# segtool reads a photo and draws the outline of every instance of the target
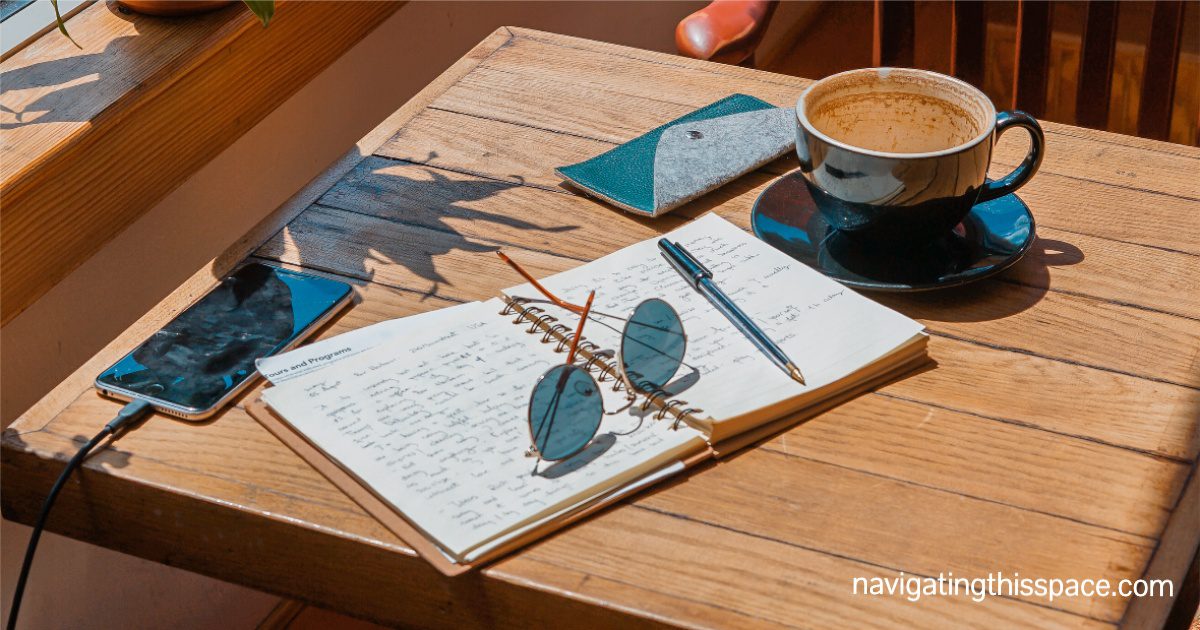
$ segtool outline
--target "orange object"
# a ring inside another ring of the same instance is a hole
[[[676,45],[681,54],[694,58],[730,64],[739,64],[751,58],[769,23],[778,2],[767,0],[716,0],[704,8],[684,18],[677,26],[675,33]]]
[[[586,313],[585,307],[572,304],[562,300],[548,291],[531,275],[502,252],[496,251],[497,255],[514,269],[541,293],[554,304],[578,314]]]
[[[570,347],[566,362],[567,366],[573,363],[576,353],[579,339],[581,338],[583,328],[588,318],[595,294],[593,289],[590,293],[581,315],[580,320],[574,335],[572,338]]]

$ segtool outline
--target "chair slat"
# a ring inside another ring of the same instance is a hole
[[[915,4],[914,0],[874,0],[873,64],[878,67],[912,67],[914,58]]]
[[[1012,107],[1022,110],[1036,117],[1044,116],[1045,111],[1051,29],[1052,2],[1021,0],[1018,4],[1018,11],[1016,35],[1017,40]]]
[[[1118,3],[1113,0],[1093,0],[1086,3],[1079,76],[1076,94],[1076,125],[1105,130],[1108,120],[1117,35]]]
[[[952,9],[951,74],[977,87],[982,87],[984,79],[985,65],[986,22],[985,4],[980,0],[953,0]]]
[[[1180,59],[1180,50],[1183,31],[1185,3],[1180,0],[1157,0],[1153,8],[1150,32],[1147,44],[1139,105],[1137,130],[1139,136],[1163,140],[1169,140],[1171,113]]]

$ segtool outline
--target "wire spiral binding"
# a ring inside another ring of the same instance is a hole
[[[558,336],[560,340],[555,348],[555,352],[562,352],[568,343],[569,345],[569,339],[568,335],[573,335],[569,326],[562,324],[555,324],[545,331],[541,339],[542,343],[550,343],[551,337]]]
[[[686,402],[678,399],[670,399],[663,405],[655,415],[656,419],[661,420],[665,418],[667,414],[671,411],[673,407],[681,407],[687,404]]]
[[[609,379],[613,380],[612,391],[626,390],[631,401],[639,394],[646,397],[640,408],[646,412],[652,405],[658,408],[654,415],[655,419],[661,420],[670,415],[675,417],[671,429],[678,429],[680,423],[693,414],[703,412],[701,408],[687,407],[686,401],[670,397],[670,393],[660,388],[637,387],[635,391],[629,388],[614,362],[609,359],[615,359],[614,351],[601,349],[597,344],[581,338],[577,347],[580,357],[587,357],[581,367],[592,374],[600,384]],[[525,305],[526,298],[509,298],[500,314],[506,316],[516,313],[513,324],[530,323],[527,333],[535,334],[538,329],[542,330],[542,343],[552,343],[557,339],[554,351],[561,353],[570,345],[574,338],[574,333],[568,325],[557,323],[558,319],[539,307]],[[628,376],[633,379],[640,375],[633,373]]]
[[[645,400],[641,406],[643,411],[647,411],[655,402],[655,400],[661,400],[660,405],[667,403],[669,394],[664,390],[660,388],[645,388],[640,391],[645,396]],[[656,414],[656,417],[662,418]]]
[[[530,320],[531,324],[526,333],[533,334],[540,328],[545,330],[549,328],[551,324],[558,321],[558,318],[545,314]]]
[[[611,355],[611,352],[600,349],[597,345],[589,341],[585,340],[580,343],[580,351],[590,356],[582,367],[587,371],[594,374],[598,382],[604,382],[606,376],[608,376],[611,368],[610,364],[602,361]]]
[[[534,322],[538,319],[534,315],[535,312],[545,312],[544,309],[537,307],[528,307],[519,310],[517,317],[513,319],[512,323],[519,324],[524,320]]]
[[[698,413],[704,411],[700,408],[687,408],[675,413],[675,420],[672,426],[673,429],[678,429],[680,422],[695,413]]]

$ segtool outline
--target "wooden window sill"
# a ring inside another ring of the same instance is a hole
[[[67,21],[80,50],[54,29],[0,61],[0,98],[0,270],[0,326],[8,322],[222,150],[247,131],[403,4],[399,2],[289,2],[281,2],[268,29],[239,3],[212,13],[184,18],[163,18],[121,13],[113,3],[96,2]]]

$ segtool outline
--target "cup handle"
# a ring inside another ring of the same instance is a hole
[[[1031,148],[1024,160],[1016,169],[1001,179],[985,182],[978,197],[978,202],[985,202],[1014,192],[1022,186],[1037,172],[1044,154],[1044,134],[1037,120],[1022,111],[1014,110],[1000,112],[997,116],[995,130],[997,141],[1001,133],[1012,127],[1022,127],[1031,135]]]

